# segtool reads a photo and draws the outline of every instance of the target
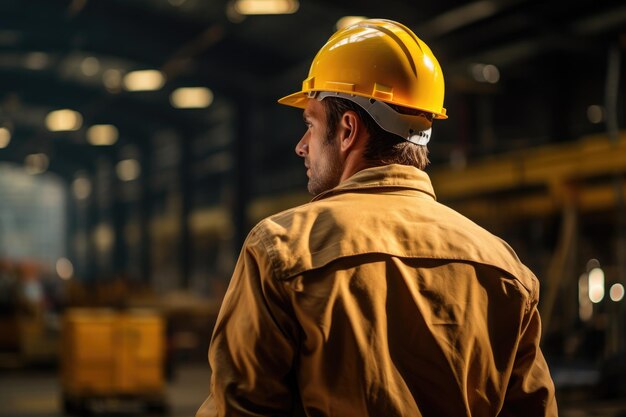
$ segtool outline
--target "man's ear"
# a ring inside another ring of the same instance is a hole
[[[343,152],[349,151],[359,144],[359,139],[362,134],[363,126],[361,119],[357,116],[356,112],[349,110],[344,113],[340,121],[340,150]]]

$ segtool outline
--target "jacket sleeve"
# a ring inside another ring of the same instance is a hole
[[[212,371],[211,383],[209,396],[197,413],[196,417],[239,416],[277,416],[290,415],[294,406],[295,383],[292,368],[295,353],[294,342],[295,327],[281,283],[273,278],[270,254],[263,243],[263,236],[255,228],[248,238],[239,258],[216,323],[209,350],[209,361]]]
[[[503,417],[516,416],[557,417],[558,413],[554,385],[545,359],[539,346],[541,335],[541,322],[539,312],[537,308],[538,296],[537,288],[530,301],[529,308],[522,324],[518,348],[503,407],[499,416]]]

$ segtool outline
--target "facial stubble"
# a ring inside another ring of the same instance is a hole
[[[323,156],[317,165],[309,165],[310,175],[307,188],[310,194],[316,195],[333,188],[339,184],[342,173],[342,162],[338,150],[339,146],[335,138],[328,138],[324,141],[322,150]]]

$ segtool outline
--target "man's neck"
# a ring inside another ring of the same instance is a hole
[[[340,182],[344,181],[361,170],[373,167],[375,165],[367,162],[359,152],[359,154],[351,153],[345,160]]]

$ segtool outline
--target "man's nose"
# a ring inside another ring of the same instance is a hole
[[[305,157],[308,153],[308,145],[305,141],[305,140],[304,136],[298,143],[295,148],[295,151],[297,155],[301,157]]]

